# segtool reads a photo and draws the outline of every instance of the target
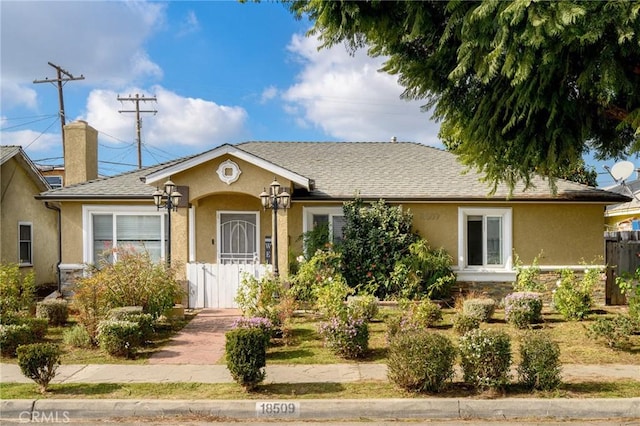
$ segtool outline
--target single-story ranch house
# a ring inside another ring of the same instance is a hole
[[[543,250],[540,269],[550,271],[568,268],[584,271],[582,262],[603,261],[604,210],[607,205],[629,201],[626,196],[567,181],[558,181],[557,193],[552,194],[547,181],[537,178],[533,180],[535,187],[523,192],[522,186],[511,193],[501,185],[493,195],[477,173],[467,172],[452,153],[421,144],[400,142],[251,142],[221,145],[200,154],[106,178],[83,181],[82,176],[97,176],[97,132],[83,121],[68,124],[65,132],[67,144],[65,164],[68,187],[44,192],[37,198],[60,206],[62,249],[61,269],[66,280],[97,260],[104,248],[124,244],[144,245],[157,260],[170,258],[188,289],[189,307],[233,307],[239,269],[258,274],[277,252],[280,275],[287,275],[288,251],[303,252],[299,236],[318,223],[328,223],[335,239],[341,232],[343,202],[357,196],[366,201],[384,200],[412,211],[414,228],[434,247],[442,247],[452,255],[458,281],[462,285],[485,290],[510,287],[515,278],[514,253],[527,265]],[[277,210],[277,250],[272,250],[273,211],[263,209],[260,196],[275,179],[290,195],[290,208]],[[173,182],[182,196],[176,211],[155,207],[153,193],[169,180]],[[69,184],[70,176],[79,176],[81,183]]]

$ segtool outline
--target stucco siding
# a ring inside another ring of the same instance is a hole
[[[57,212],[45,207],[44,203],[34,198],[40,191],[29,174],[25,170],[15,159],[10,159],[1,167],[1,191],[2,197],[0,201],[1,211],[0,259],[4,263],[18,263],[18,222],[29,222],[32,227],[32,255],[33,267],[24,267],[24,270],[33,269],[37,284],[52,283],[57,282],[57,271],[56,267],[58,260]]]

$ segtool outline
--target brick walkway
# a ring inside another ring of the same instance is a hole
[[[242,315],[238,309],[206,309],[201,311],[176,335],[170,341],[162,350],[152,355],[149,360],[149,364],[215,364],[224,356],[225,334],[235,319]]]

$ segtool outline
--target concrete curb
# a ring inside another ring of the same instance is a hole
[[[227,419],[257,419],[343,420],[364,419],[380,420],[401,419],[468,419],[491,420],[526,419],[548,419],[563,420],[578,419],[591,420],[611,418],[640,419],[640,398],[582,399],[523,399],[509,398],[493,400],[481,400],[450,398],[414,398],[408,399],[386,399],[346,400],[333,399],[291,400],[114,400],[76,399],[0,400],[0,419],[7,421],[63,421],[139,417],[165,417],[196,414]]]

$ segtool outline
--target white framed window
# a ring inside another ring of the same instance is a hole
[[[33,226],[31,222],[18,222],[18,257],[20,266],[29,266],[33,265]]]
[[[154,261],[159,262],[165,258],[167,249],[167,229],[166,210],[158,211],[156,207],[140,206],[83,206],[84,256],[84,263],[97,264],[101,261],[113,262],[117,260],[113,255],[113,248],[129,247],[139,251],[146,250]]]
[[[343,207],[303,207],[303,233],[311,231],[315,229],[319,226],[326,226],[328,230],[328,237],[327,239],[335,244],[341,242],[343,238],[343,229],[346,222],[343,211]]]
[[[465,275],[464,279],[480,279],[484,273],[485,280],[501,280],[495,276],[490,276],[491,273],[509,272],[509,276],[504,276],[504,280],[509,280],[512,273],[512,208],[495,208],[459,207],[458,212],[458,262],[459,280],[461,272]]]

